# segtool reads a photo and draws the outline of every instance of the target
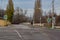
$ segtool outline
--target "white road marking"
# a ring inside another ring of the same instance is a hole
[[[22,40],[22,37],[20,33],[16,30],[14,30],[18,35]]]

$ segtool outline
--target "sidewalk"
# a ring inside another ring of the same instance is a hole
[[[60,29],[60,26],[54,26],[59,29]]]

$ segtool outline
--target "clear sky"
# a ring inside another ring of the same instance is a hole
[[[19,7],[23,9],[27,9],[29,11],[27,12],[28,14],[26,15],[30,16],[30,13],[32,16],[34,12],[35,0],[13,0],[14,6],[14,8]],[[41,5],[42,3],[42,9],[45,13],[45,11],[49,11],[51,8],[51,6],[52,0],[42,0]],[[60,0],[55,0],[55,10],[59,15],[60,11]],[[8,1],[9,0],[0,0],[0,8],[6,9],[6,8]]]

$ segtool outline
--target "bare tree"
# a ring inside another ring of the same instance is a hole
[[[27,10],[25,10],[24,14],[23,11],[21,8],[17,7],[17,9],[15,11],[13,18],[13,23],[20,24],[18,23],[26,22],[27,21],[27,17],[25,15],[27,14]]]

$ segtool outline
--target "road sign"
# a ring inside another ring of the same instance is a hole
[[[51,18],[48,18],[47,21],[49,24],[51,22]]]
[[[7,15],[4,15],[4,19],[7,20]]]

